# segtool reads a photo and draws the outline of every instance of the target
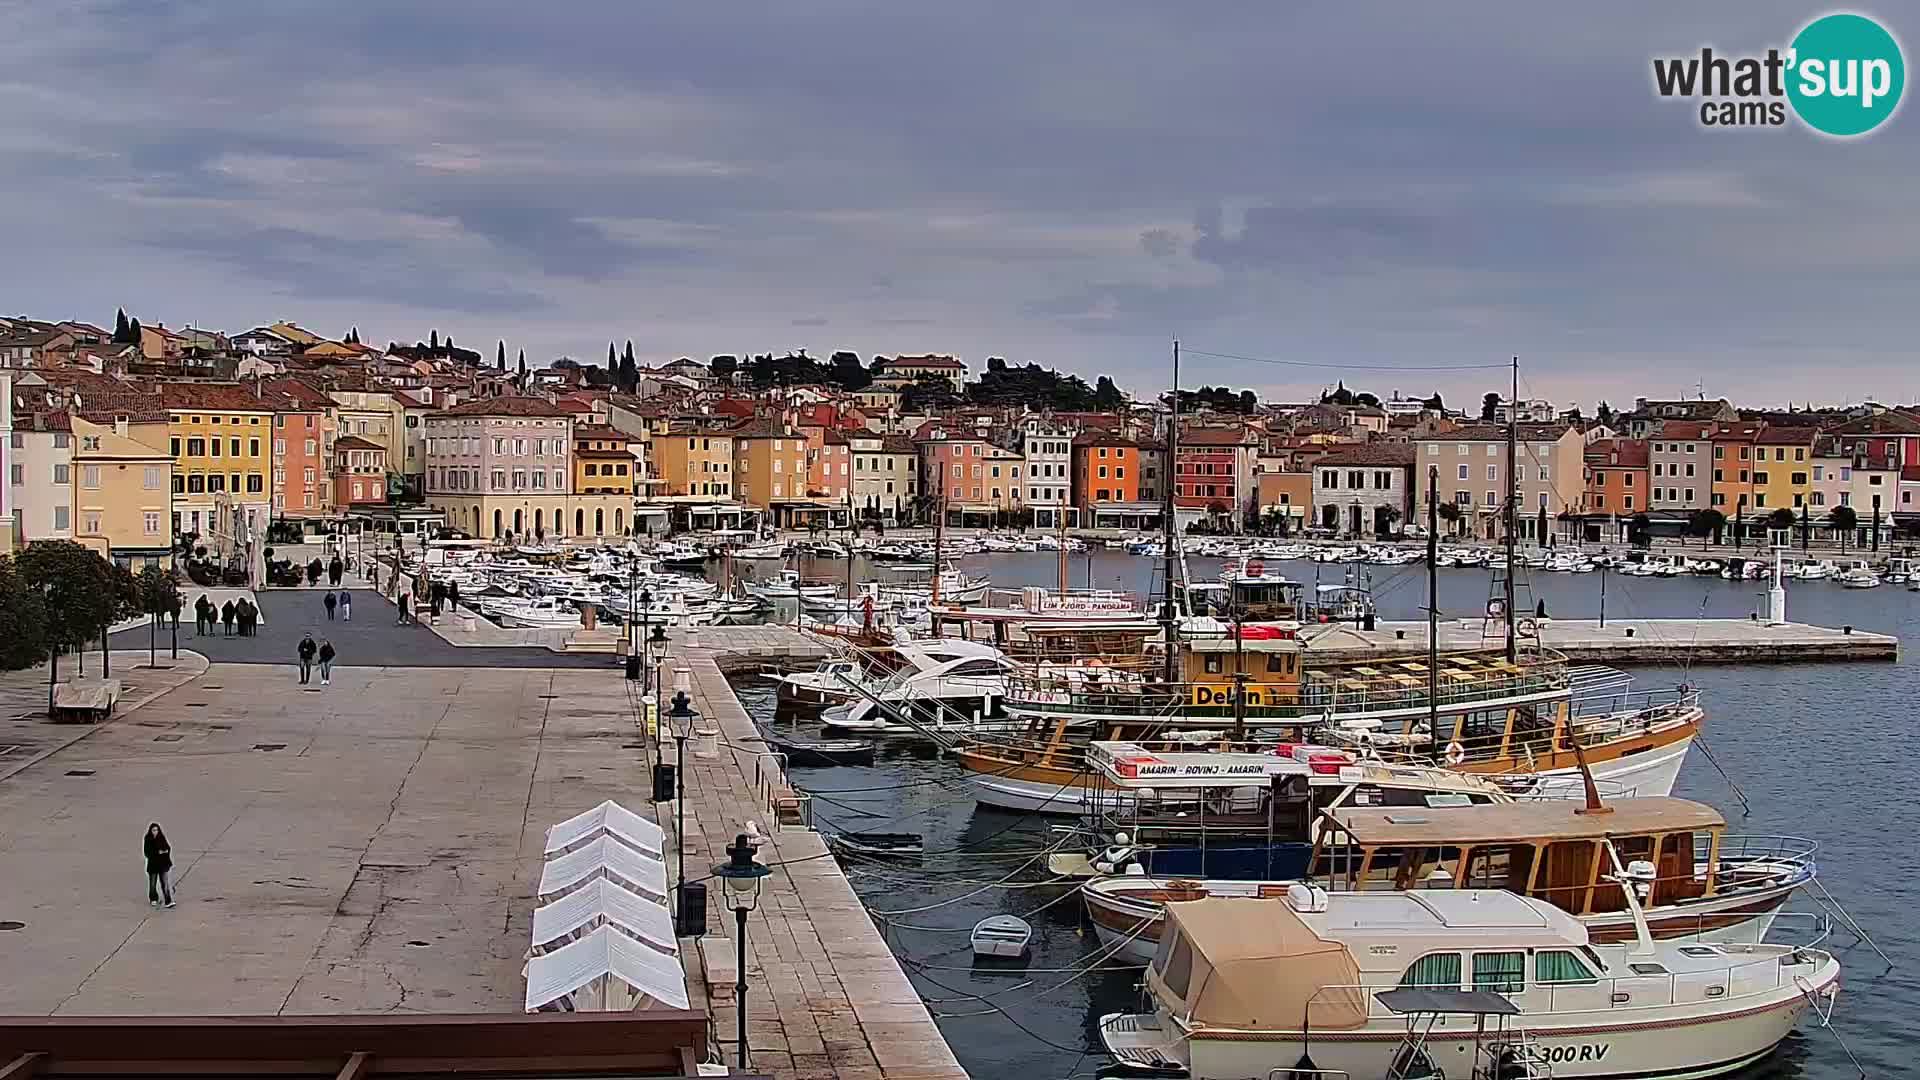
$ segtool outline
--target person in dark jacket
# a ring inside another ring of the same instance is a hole
[[[324,595],[323,602],[326,612],[326,616],[329,621],[334,620],[338,599],[332,591],[329,591]]]
[[[234,602],[230,600],[223,603],[221,610],[221,617],[224,635],[230,636],[234,628],[237,612]]]
[[[208,634],[210,620],[209,611],[211,604],[204,594],[195,601],[194,609],[196,616],[195,630],[196,636]]]
[[[163,905],[169,909],[175,906],[171,883],[171,873],[172,865],[170,845],[160,825],[156,822],[150,824],[144,838],[143,845],[151,906],[158,908]]]
[[[351,601],[349,591],[343,588],[338,592],[338,601],[340,617],[344,621],[351,621]]]
[[[321,686],[330,685],[330,678],[332,665],[336,656],[336,652],[330,640],[323,639],[319,647],[318,656],[321,679]]]
[[[398,614],[396,625],[405,624],[408,620],[409,595],[404,591],[399,594],[397,600]]]
[[[300,671],[300,684],[305,685],[310,684],[312,666],[317,650],[316,644],[309,633],[303,636],[297,647]]]
[[[242,622],[244,636],[257,636],[259,609],[252,601],[243,597],[236,604],[237,614]]]
[[[330,584],[336,587],[341,583],[345,571],[344,562],[336,555],[329,564]]]
[[[459,587],[457,581],[451,581],[447,583],[447,594],[450,612],[456,615],[458,614],[459,602]]]

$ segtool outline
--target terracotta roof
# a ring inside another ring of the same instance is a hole
[[[286,377],[263,380],[261,389],[270,399],[276,395],[285,400],[281,404],[292,410],[317,411],[334,408],[336,404],[325,392],[302,379]]]
[[[592,439],[626,441],[630,436],[606,424],[576,423],[573,429],[573,437],[577,440]]]
[[[1138,441],[1116,433],[1102,430],[1082,432],[1072,439],[1072,445],[1076,447],[1099,446],[1129,448],[1137,448],[1141,445]]]
[[[912,441],[907,435],[890,434],[882,437],[882,452],[891,453],[915,453]]]
[[[760,418],[732,428],[727,433],[738,439],[801,439],[800,433],[771,418]]]
[[[1645,440],[1619,439],[1615,440],[1598,440],[1586,446],[1584,453],[1585,464],[1596,468],[1641,468],[1648,464],[1649,445]]]
[[[1704,439],[1712,429],[1713,424],[1709,422],[1685,420],[1667,420],[1658,428],[1658,436],[1662,439]]]
[[[54,410],[42,412],[22,412],[16,402],[13,425],[15,431],[66,432],[71,430],[69,414],[64,410]]]
[[[251,387],[237,384],[161,382],[158,389],[161,401],[168,409],[176,411],[206,410],[211,411],[241,411],[272,412],[272,404],[255,395]]]
[[[1372,466],[1376,467],[1411,466],[1415,462],[1417,454],[1416,449],[1411,443],[1374,443],[1337,447],[1318,459],[1317,464],[1321,466]]]
[[[442,416],[452,416],[568,418],[573,414],[543,398],[515,395],[479,398],[463,402],[443,411]]]
[[[385,450],[386,448],[377,443],[355,435],[348,435],[336,439],[333,445],[336,450],[344,449],[365,450]]]
[[[1221,428],[1208,427],[1182,430],[1179,436],[1180,446],[1229,446],[1252,445],[1258,442],[1248,429],[1241,427]]]
[[[1505,441],[1508,432],[1503,425],[1481,425],[1464,427],[1450,432],[1436,432],[1426,437],[1430,440],[1467,441],[1483,442],[1488,441]],[[1568,425],[1558,424],[1524,423],[1516,425],[1516,439],[1522,442],[1555,441],[1562,437],[1568,429]]]
[[[1810,445],[1818,434],[1818,429],[1810,427],[1790,427],[1767,425],[1760,430],[1755,441],[1760,444],[1773,445]]]
[[[1899,410],[1893,410],[1861,418],[1833,427],[1832,433],[1842,435],[1920,435],[1920,418]]]

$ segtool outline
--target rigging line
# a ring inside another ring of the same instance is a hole
[[[918,907],[886,911],[869,908],[870,913],[884,918],[890,916],[915,914],[952,905],[997,887],[1014,888],[1032,888],[1056,884],[1065,878],[1056,878],[1034,883],[1010,884],[1021,872],[1049,853],[1038,854],[1027,860],[999,881],[987,884],[950,899]],[[1063,839],[1056,849],[1067,842],[1068,837]]]
[[[1027,1035],[1043,1044],[1066,1053],[1075,1053],[1084,1054],[1087,1049],[1083,1046],[1078,1048],[1063,1045],[1037,1033],[1000,1007],[975,995],[970,995],[935,978],[924,972],[920,972],[920,978],[965,999],[979,1000]]]
[[[1318,361],[1288,360],[1208,351],[1188,348],[1183,343],[1181,353],[1207,357],[1284,366],[1337,370],[1393,372],[1398,371],[1436,371],[1508,369],[1509,363],[1442,365],[1391,365]]]
[[[902,923],[895,920],[882,918],[889,927],[932,933],[971,933],[973,927],[933,927]],[[1084,883],[1066,890],[1060,895],[1029,911],[1021,913],[1020,917],[1029,919],[1044,912],[1067,899],[1080,895],[1085,887]]]

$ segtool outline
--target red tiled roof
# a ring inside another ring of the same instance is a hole
[[[1411,466],[1416,460],[1416,448],[1410,443],[1373,443],[1336,447],[1318,459],[1317,464],[1323,466],[1372,466],[1376,467]]]
[[[1710,421],[1669,420],[1662,423],[1659,429],[1659,438],[1664,439],[1704,439],[1714,426]]]
[[[624,443],[629,437],[624,433],[606,424],[576,423],[573,429],[573,437],[577,440],[612,440]]]
[[[1811,445],[1818,434],[1818,430],[1811,427],[1791,427],[1768,425],[1761,429],[1756,439],[1757,443],[1772,445]]]
[[[1647,466],[1649,457],[1649,444],[1644,440],[1618,439],[1614,440],[1598,440],[1585,447],[1584,458],[1586,465],[1597,468],[1638,468]]]
[[[1240,427],[1230,428],[1197,428],[1180,431],[1179,441],[1182,446],[1229,446],[1254,445],[1257,441],[1248,429]]]
[[[272,412],[273,405],[256,394],[251,387],[234,384],[161,382],[158,388],[162,405],[173,411],[237,411]]]
[[[570,418],[572,413],[542,398],[516,395],[481,398],[463,402],[443,411],[443,416],[500,416],[554,418]]]
[[[348,435],[336,439],[333,445],[336,450],[346,449],[359,450],[386,450],[381,445],[356,435]]]
[[[1099,446],[1126,448],[1139,448],[1141,444],[1135,440],[1116,433],[1104,430],[1081,432],[1073,438],[1072,445],[1076,447]]]

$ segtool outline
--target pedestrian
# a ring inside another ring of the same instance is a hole
[[[451,612],[457,615],[459,604],[459,587],[457,581],[449,581],[447,587],[448,601]]]
[[[397,598],[398,614],[396,625],[400,625],[405,624],[408,620],[408,604],[409,598],[407,593],[401,592]]]
[[[351,608],[350,593],[343,588],[338,595],[339,610],[342,621],[351,621]]]
[[[204,595],[195,601],[194,608],[196,616],[195,629],[196,636],[204,635],[207,630],[209,602]]]
[[[330,685],[331,668],[336,655],[335,650],[329,639],[323,639],[318,652],[321,680],[321,686]]]
[[[170,876],[172,867],[170,845],[160,825],[156,822],[150,824],[143,841],[143,846],[151,906],[173,908],[175,904]]]
[[[257,636],[257,627],[259,611],[256,605],[249,599],[242,597],[236,603],[236,612],[240,624],[242,636],[247,637]]]
[[[236,609],[233,601],[228,600],[221,606],[221,618],[225,636],[231,636],[236,618]]]
[[[317,647],[310,633],[304,635],[297,647],[300,672],[300,685],[310,684],[312,664],[317,651]]]
[[[177,591],[172,597],[169,603],[169,614],[171,621],[171,629],[177,635],[180,620],[179,618],[183,605],[183,601]]]
[[[335,617],[336,607],[338,602],[336,596],[331,590],[324,595],[323,602],[326,612],[327,620],[332,621]]]
[[[342,560],[336,555],[329,564],[329,573],[332,585],[337,588],[343,577],[345,568]]]

